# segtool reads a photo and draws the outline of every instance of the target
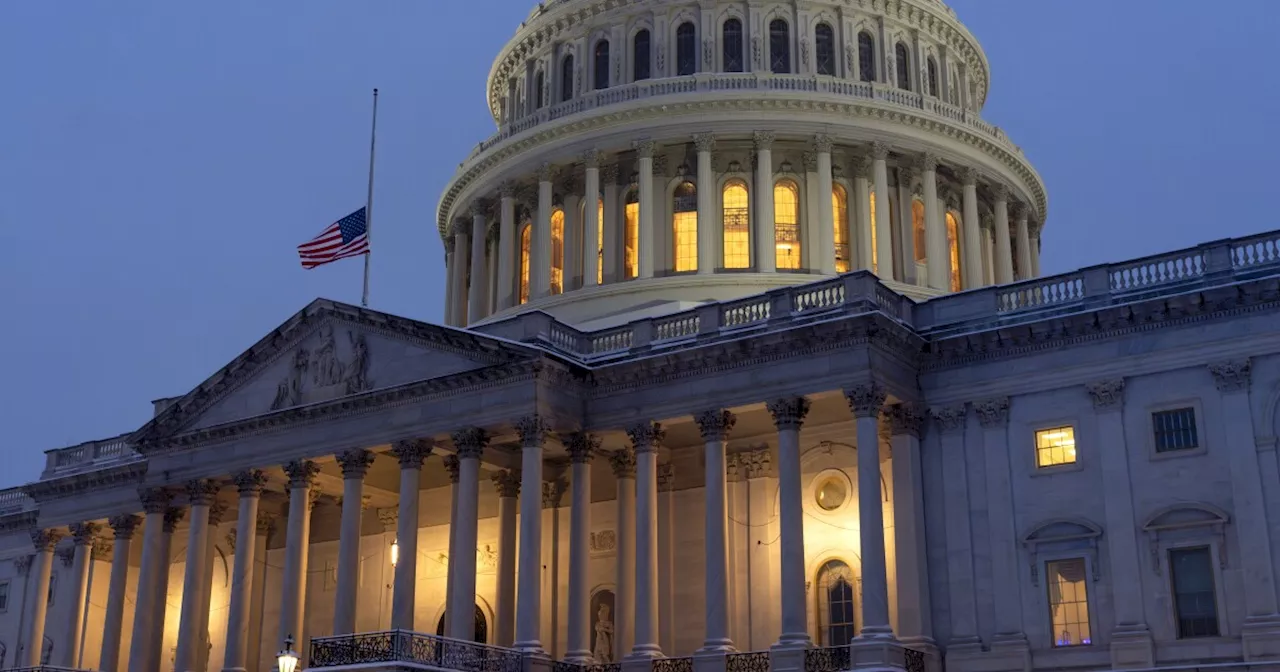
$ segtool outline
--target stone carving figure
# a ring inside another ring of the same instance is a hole
[[[338,358],[336,351],[336,345],[331,326],[325,326],[321,332],[321,344],[314,357],[314,365],[313,382],[316,387],[327,387],[338,384],[343,378],[342,364]]]
[[[369,364],[368,349],[364,334],[357,335],[349,330],[348,334],[352,352],[352,360],[346,368],[344,379],[346,384],[346,394],[352,394],[365,391],[370,387],[367,377],[367,373]]]
[[[305,350],[299,350],[295,355],[293,364],[285,378],[279,383],[274,401],[271,406],[271,410],[278,410],[300,404],[304,377],[309,366],[309,353]]]
[[[602,602],[599,606],[597,617],[597,621],[594,626],[596,638],[593,655],[597,663],[607,663],[613,660],[612,648],[613,632],[613,623],[610,619],[610,606],[606,603]]]

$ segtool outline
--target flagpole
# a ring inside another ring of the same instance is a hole
[[[370,260],[372,245],[371,231],[372,227],[374,176],[374,164],[376,141],[376,135],[378,88],[373,88],[373,109],[369,166],[369,175],[366,208],[365,214],[366,218],[366,239],[369,246],[364,256],[364,268],[363,283],[362,306],[368,307],[369,294]]]

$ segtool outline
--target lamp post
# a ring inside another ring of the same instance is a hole
[[[279,672],[295,672],[299,662],[299,656],[297,652],[293,650],[294,642],[292,635],[289,635],[284,642],[284,649],[277,654],[278,666]]]

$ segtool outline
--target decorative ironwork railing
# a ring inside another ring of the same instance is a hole
[[[553,665],[553,672],[621,672],[621,663],[598,663],[586,664],[563,661],[556,661]]]
[[[904,648],[904,665],[906,672],[925,672],[925,653],[916,649]]]
[[[325,668],[374,663],[411,663],[467,672],[521,672],[523,657],[520,651],[402,630],[378,632],[311,639],[309,669]]]
[[[771,668],[770,655],[768,651],[750,652],[731,654],[727,656],[726,665],[726,672],[769,672]]]
[[[694,672],[693,657],[673,657],[671,658],[659,658],[652,661],[651,672]]]
[[[814,648],[805,651],[805,672],[838,672],[849,669],[851,664],[851,651],[849,645],[841,646]]]

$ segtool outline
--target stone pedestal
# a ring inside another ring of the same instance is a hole
[[[1112,667],[1116,669],[1143,669],[1155,667],[1154,652],[1154,644],[1150,633],[1146,626],[1126,628],[1118,627],[1112,632],[1110,650]]]
[[[993,672],[1028,672],[1031,668],[1031,657],[1029,644],[1025,636],[1018,634],[1012,635],[996,635],[992,641],[990,650],[986,655],[984,669]]]
[[[887,637],[860,637],[854,638],[850,648],[850,668],[854,670],[889,670],[900,672],[905,669],[905,659],[902,645],[897,640]]]
[[[770,672],[804,672],[806,651],[809,647],[800,645],[789,646],[779,642],[770,649]]]
[[[646,656],[637,657],[629,655],[620,662],[621,672],[651,672],[654,658]],[[525,672],[530,672],[526,664]]]
[[[1280,659],[1280,617],[1251,617],[1245,620],[1241,633],[1243,652],[1244,661],[1259,661]]]
[[[727,672],[728,653],[724,651],[699,651],[693,655],[693,672]]]

